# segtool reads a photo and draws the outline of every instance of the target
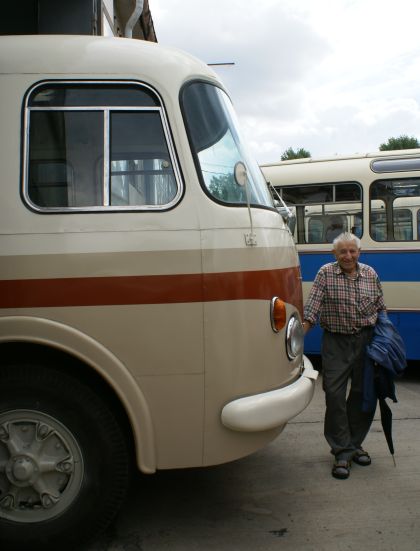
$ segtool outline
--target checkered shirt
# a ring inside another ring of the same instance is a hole
[[[304,309],[304,319],[315,325],[319,317],[320,325],[325,329],[333,333],[352,334],[367,326],[372,326],[376,323],[378,311],[386,309],[381,284],[375,270],[369,266],[361,263],[357,264],[357,275],[355,279],[350,279],[342,270],[337,262],[332,262],[321,267],[314,282]]]

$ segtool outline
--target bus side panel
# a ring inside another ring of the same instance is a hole
[[[385,301],[390,318],[402,336],[406,347],[407,360],[420,360],[420,342],[418,336],[418,329],[420,321],[420,296],[418,292],[418,287],[420,280],[420,250],[405,251],[400,249],[393,249],[378,251],[366,250],[362,249],[360,261],[373,267],[378,274],[383,287]],[[311,252],[301,251],[300,255],[303,283],[304,301],[307,297],[313,281],[319,268],[327,262],[333,261],[332,254],[324,252]],[[305,336],[305,354],[320,354],[321,340],[321,329],[317,326]]]
[[[285,327],[278,334],[272,330],[270,318],[270,302],[273,297],[278,296],[287,304],[287,320],[293,313],[300,314],[302,302],[300,272],[297,255],[288,230],[279,228],[279,214],[268,211],[260,215],[258,226],[253,226],[259,247],[243,247],[245,228],[203,231],[204,298],[205,350],[206,377],[205,390],[206,399],[204,464],[208,465],[228,461],[235,457],[244,456],[268,443],[282,430],[283,426],[261,432],[239,433],[225,427],[220,423],[220,411],[232,399],[273,390],[291,383],[299,375],[300,359],[289,360],[286,351]],[[211,286],[212,277],[222,274],[218,284]],[[211,288],[218,296],[211,296],[209,292]]]
[[[420,344],[418,327],[420,327],[420,312],[404,312],[389,312],[389,317],[403,338],[406,348],[406,356],[408,360],[419,360],[420,356]]]

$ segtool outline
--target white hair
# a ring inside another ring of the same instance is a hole
[[[359,250],[361,247],[361,243],[359,238],[355,235],[349,232],[344,232],[339,235],[333,240],[333,247],[335,251],[338,247],[338,243],[354,243],[357,247]]]

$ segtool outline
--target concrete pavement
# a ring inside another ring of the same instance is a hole
[[[368,467],[353,465],[349,479],[342,481],[331,478],[332,457],[323,436],[324,397],[319,378],[314,399],[308,408],[288,424],[284,432],[270,445],[253,455],[233,463],[210,468],[163,472],[150,476],[139,475],[136,479],[129,498],[116,522],[100,541],[88,547],[86,551],[205,551],[210,550],[281,551],[420,551],[420,365],[414,375],[409,374],[397,383],[397,404],[390,403],[394,417],[394,439],[397,467],[393,463],[377,415],[365,444],[372,457],[372,465]]]

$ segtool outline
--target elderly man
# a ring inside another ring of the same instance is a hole
[[[374,412],[368,413],[362,411],[363,371],[365,349],[371,338],[379,311],[385,310],[382,288],[378,276],[372,267],[358,262],[360,254],[360,239],[351,233],[342,233],[333,240],[333,250],[336,260],[321,267],[316,277],[304,309],[304,328],[305,334],[319,320],[324,331],[321,351],[322,358],[323,387],[326,398],[326,407],[324,433],[335,459],[332,474],[335,478],[344,479],[349,478],[351,461],[363,466],[371,465],[370,455],[360,447],[370,428],[373,418]],[[347,383],[351,378],[351,387],[347,398]]]

